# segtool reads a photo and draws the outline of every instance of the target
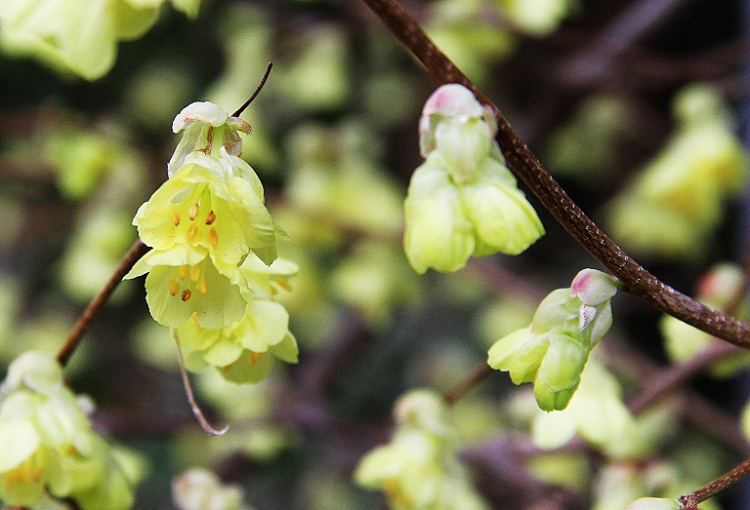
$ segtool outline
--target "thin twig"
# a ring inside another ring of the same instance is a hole
[[[632,414],[637,414],[653,404],[669,393],[673,389],[680,386],[693,376],[701,372],[713,363],[737,354],[740,350],[735,346],[725,343],[714,342],[685,362],[671,367],[661,372],[651,379],[647,380],[642,391],[629,401],[628,406]]]
[[[232,115],[234,117],[238,117],[251,103],[257,96],[260,92],[264,86],[267,80],[271,70],[273,64],[270,61],[267,66],[266,70],[259,84],[256,89],[253,93],[243,105],[238,108]]]
[[[90,303],[81,316],[68,337],[65,343],[57,355],[57,360],[62,366],[66,365],[82,338],[84,334],[94,317],[105,303],[125,276],[133,266],[149,249],[139,238],[125,255],[112,275],[106,284]]]
[[[485,362],[480,365],[463,380],[449,391],[445,393],[443,397],[448,405],[452,405],[492,373],[493,373],[493,369]]]
[[[460,83],[473,91],[478,100],[492,109],[497,119],[498,129],[497,140],[505,157],[508,166],[515,174],[534,194],[568,233],[593,257],[625,284],[625,290],[655,308],[712,335],[742,347],[750,347],[750,324],[706,306],[666,285],[641,266],[608,237],[572,200],[520,138],[500,111],[436,46],[396,0],[363,0],[381,19],[394,35],[425,67],[429,74],[442,83]]]

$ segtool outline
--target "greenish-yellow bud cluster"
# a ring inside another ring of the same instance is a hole
[[[425,104],[419,126],[421,151],[426,160],[413,174],[405,203],[406,226],[404,244],[407,257],[413,268],[420,274],[431,268],[444,272],[453,272],[464,267],[470,256],[485,256],[500,252],[514,255],[523,252],[543,234],[544,230],[536,213],[516,184],[516,180],[506,166],[494,137],[496,129],[492,115],[482,107],[469,90],[459,84],[449,84],[439,88]]]
[[[549,294],[540,304],[530,326],[519,329],[499,340],[489,349],[488,362],[495,369],[509,372],[514,384],[534,381],[534,390],[538,406],[545,411],[565,409],[580,383],[580,377],[593,347],[611,326],[612,318],[610,301],[616,292],[619,282],[612,277],[591,268],[580,272],[573,281],[569,289],[558,289]]]

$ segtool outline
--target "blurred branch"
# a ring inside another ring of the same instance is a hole
[[[734,317],[712,309],[681,293],[662,282],[641,266],[616,244],[578,207],[516,133],[497,107],[462,73],[450,59],[441,52],[396,0],[363,0],[381,19],[396,37],[425,67],[430,75],[442,83],[460,83],[473,91],[478,99],[493,110],[498,122],[497,139],[509,167],[531,190],[566,231],[598,261],[624,283],[625,290],[661,312],[669,314],[701,330],[741,347],[750,347],[750,325]]]
[[[105,303],[125,276],[133,266],[149,249],[139,238],[124,256],[117,268],[104,287],[99,293],[90,303],[81,316],[61,349],[58,353],[57,360],[62,366],[65,366],[81,340],[84,334],[94,317]]]

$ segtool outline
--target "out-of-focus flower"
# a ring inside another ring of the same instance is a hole
[[[11,506],[34,506],[48,495],[60,499],[72,498],[82,510],[97,510],[102,509],[127,510],[133,503],[133,480],[129,479],[107,442],[92,429],[88,417],[94,406],[88,398],[75,396],[63,383],[62,371],[53,356],[30,350],[17,358],[9,368],[7,376],[0,389],[0,499]]]
[[[446,406],[440,395],[428,390],[413,390],[400,398],[393,410],[398,427],[390,443],[376,448],[368,453],[361,461],[354,475],[357,483],[365,487],[384,491],[392,508],[396,510],[413,510],[429,508],[439,508],[447,510],[486,510],[488,506],[477,493],[471,484],[468,474],[456,457],[456,447],[451,425],[447,418]]]
[[[0,43],[5,51],[12,54],[34,57],[61,71],[71,72],[89,80],[100,78],[110,70],[115,63],[118,41],[137,39],[153,26],[158,19],[160,7],[166,0],[83,0],[72,4],[64,0],[0,0]],[[192,17],[196,16],[200,0],[172,0],[174,7]]]

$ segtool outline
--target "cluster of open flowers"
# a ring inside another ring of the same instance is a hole
[[[153,249],[137,262],[126,278],[133,278],[148,272],[146,279],[147,300],[151,314],[157,322],[171,328],[173,337],[183,351],[187,368],[195,372],[212,365],[228,380],[239,383],[258,382],[267,375],[273,357],[296,363],[298,351],[295,339],[288,329],[289,313],[273,298],[279,291],[291,289],[288,278],[297,272],[297,265],[276,256],[276,239],[284,234],[274,223],[265,205],[263,187],[256,173],[240,156],[242,145],[240,134],[250,134],[250,125],[239,117],[231,116],[212,103],[197,102],[185,107],[172,124],[174,132],[185,132],[168,165],[169,178],[139,209],[134,220],[142,241]]]

